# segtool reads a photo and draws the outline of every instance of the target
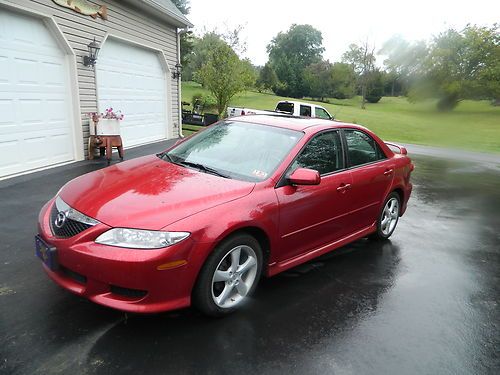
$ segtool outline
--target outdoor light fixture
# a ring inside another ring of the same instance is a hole
[[[83,62],[84,66],[91,66],[91,67],[95,66],[97,60],[97,56],[99,52],[100,48],[100,44],[96,41],[94,36],[94,40],[88,44],[89,56],[84,56],[83,58]]]
[[[172,72],[172,78],[174,79],[178,79],[181,75],[181,71],[182,65],[179,63],[178,62],[175,66],[175,71]]]

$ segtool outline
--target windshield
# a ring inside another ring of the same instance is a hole
[[[299,131],[256,124],[233,121],[226,121],[211,127],[195,135],[167,153],[158,155],[164,160],[189,167],[195,168],[203,172],[216,174],[225,177],[254,182],[263,181],[272,174],[303,135],[303,133]]]

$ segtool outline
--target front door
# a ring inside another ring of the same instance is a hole
[[[289,168],[288,175],[300,167],[319,171],[321,176],[321,184],[312,186],[294,186],[287,184],[276,189],[280,212],[280,241],[279,252],[276,256],[276,261],[282,261],[304,253],[343,237],[348,229],[349,193],[348,185],[352,184],[352,179],[350,171],[344,169],[344,160],[340,135],[338,131],[326,131],[312,138]]]

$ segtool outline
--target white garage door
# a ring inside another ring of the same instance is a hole
[[[67,161],[74,159],[73,136],[71,122],[71,94],[69,88],[69,69],[66,57],[51,33],[40,19],[8,11],[0,6],[0,177]]]
[[[105,42],[98,56],[98,60],[96,65],[99,108],[101,112],[110,107],[116,110],[121,110],[124,115],[124,119],[120,124],[120,130],[125,147],[141,144],[167,138],[167,115],[166,110],[167,106],[165,74],[158,55],[155,51],[149,50],[109,38]]]

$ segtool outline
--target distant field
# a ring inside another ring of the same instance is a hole
[[[453,147],[459,147],[471,150],[500,153],[500,107],[493,107],[486,101],[462,101],[454,111],[447,113],[441,113],[436,111],[434,103],[430,101],[416,104],[411,104],[404,98],[383,97],[378,104],[368,104],[365,110],[360,109],[360,97],[346,100],[331,99],[331,104],[321,103],[338,120],[364,125],[374,131],[383,139],[405,143],[411,143],[425,145]],[[293,99],[280,97],[274,95],[248,91],[233,99],[230,105],[251,107],[258,109],[273,109],[278,100]],[[190,102],[193,95],[198,92],[203,93],[207,92],[198,84],[191,82],[184,82],[182,86],[182,100]]]

